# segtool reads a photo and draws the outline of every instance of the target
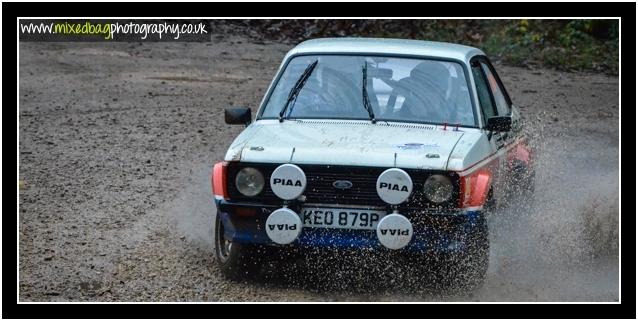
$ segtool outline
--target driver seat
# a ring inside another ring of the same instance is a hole
[[[418,118],[431,120],[437,122],[444,122],[446,112],[447,104],[445,95],[448,89],[450,74],[448,69],[441,63],[434,61],[424,61],[416,66],[410,73],[410,76],[402,79],[398,81],[399,94],[406,97],[400,109],[394,114],[402,118]]]

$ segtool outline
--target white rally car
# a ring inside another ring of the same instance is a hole
[[[241,278],[257,266],[266,252],[256,249],[359,248],[374,249],[411,257],[428,256],[448,259],[447,275],[461,285],[477,285],[484,276],[488,265],[489,243],[486,215],[487,205],[505,202],[511,191],[530,190],[533,186],[532,154],[522,133],[519,111],[512,103],[492,64],[481,50],[457,44],[395,39],[338,38],[304,41],[286,55],[254,118],[248,108],[230,108],[225,111],[226,123],[247,125],[229,148],[224,160],[214,165],[212,183],[216,206],[215,244],[217,261],[226,277]]]

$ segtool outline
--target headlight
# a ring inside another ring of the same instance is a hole
[[[441,175],[432,175],[427,178],[424,184],[424,191],[425,195],[431,202],[438,203],[442,203],[449,200],[451,198],[453,190],[453,186],[449,178],[445,176]]]
[[[251,197],[258,195],[263,189],[265,180],[261,172],[253,167],[247,167],[240,170],[237,174],[235,179],[235,183],[237,188],[240,193],[246,196]]]

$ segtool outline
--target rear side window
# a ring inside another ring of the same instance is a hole
[[[475,82],[478,97],[482,112],[486,120],[491,117],[496,116],[496,109],[494,104],[490,95],[490,90],[487,84],[483,73],[480,65],[475,65],[477,66],[472,66],[472,71]]]

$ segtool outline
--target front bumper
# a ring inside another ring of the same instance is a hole
[[[378,249],[385,248],[379,243],[375,230],[360,230],[338,229],[314,228],[304,227],[299,236],[293,243],[284,246],[276,244],[270,240],[265,231],[264,224],[269,214],[282,206],[276,206],[247,203],[230,202],[216,199],[217,212],[223,224],[226,238],[238,243],[253,244],[262,244],[280,247],[305,247],[351,249],[355,248]],[[480,227],[479,221],[484,213],[480,211],[455,211],[436,214],[413,210],[400,213],[412,222],[414,230],[413,238],[407,246],[400,250],[408,252],[450,252],[465,251],[469,237]],[[295,212],[299,213],[299,209],[291,207]]]

